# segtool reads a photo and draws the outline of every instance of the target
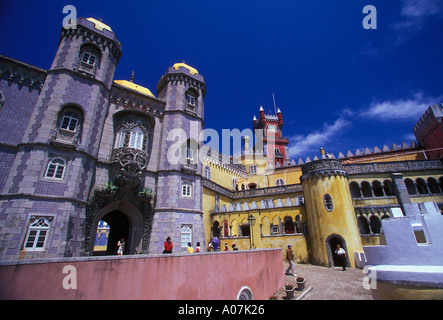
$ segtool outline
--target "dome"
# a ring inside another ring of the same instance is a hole
[[[155,97],[149,89],[142,86],[136,84],[130,81],[124,80],[114,80],[114,83],[141,93],[147,95],[154,97]]]
[[[192,75],[198,74],[198,71],[194,68],[188,65],[183,62],[184,63],[175,63],[173,66],[174,69],[177,70],[180,68],[178,67],[183,67],[189,70]]]
[[[87,18],[85,19],[95,24],[95,28],[101,31],[103,31],[103,29],[105,29],[112,32],[112,29],[107,25],[98,20],[95,19],[91,17],[89,18]]]

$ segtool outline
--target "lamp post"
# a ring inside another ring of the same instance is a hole
[[[250,227],[250,248],[253,249],[255,248],[253,237],[253,228],[255,225],[256,219],[251,213],[250,215],[247,220],[248,220]]]

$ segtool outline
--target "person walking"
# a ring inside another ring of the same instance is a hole
[[[173,243],[171,242],[171,238],[168,236],[164,244],[164,248],[163,252],[164,254],[168,254],[172,253],[173,247]]]
[[[286,252],[286,259],[287,259],[289,263],[289,267],[287,269],[285,273],[287,275],[297,276],[295,272],[295,266],[293,261],[294,259],[294,254],[292,250],[292,246],[289,244],[287,249]],[[292,269],[292,273],[293,274],[289,273]]]
[[[347,255],[345,250],[338,244],[337,243],[337,248],[335,252],[336,255],[338,256],[339,266],[342,266],[342,271],[346,271],[346,259]]]

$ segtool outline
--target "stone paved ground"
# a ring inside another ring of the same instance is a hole
[[[372,300],[370,290],[364,289],[362,283],[365,274],[362,269],[350,268],[343,272],[341,268],[331,268],[316,266],[308,264],[295,264],[296,274],[306,279],[305,290],[310,290],[302,296],[302,300]],[[286,298],[285,292],[282,288],[274,295],[278,300]],[[285,276],[287,284],[296,285],[295,277],[291,276]],[[295,291],[295,299],[304,293]],[[285,270],[289,265],[285,260],[284,265]]]

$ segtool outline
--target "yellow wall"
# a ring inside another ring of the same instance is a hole
[[[336,175],[333,176],[317,177],[316,176],[309,178],[302,183],[303,185],[308,222],[309,226],[310,256],[310,260],[313,264],[328,266],[329,262],[328,260],[326,238],[333,234],[336,234],[344,238],[346,242],[348,256],[352,267],[355,267],[354,256],[354,252],[363,252],[362,244],[352,201],[350,196],[347,177]],[[325,194],[329,194],[333,202],[333,210],[329,213],[325,207],[323,197]]]

